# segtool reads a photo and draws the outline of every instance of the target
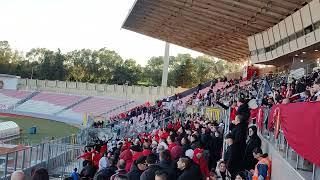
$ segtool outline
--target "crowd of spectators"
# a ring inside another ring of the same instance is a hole
[[[112,143],[107,149],[98,147],[86,151],[82,157],[85,161],[83,170],[79,173],[79,177],[83,177],[95,179],[139,179],[143,180],[154,179],[177,179],[181,180],[188,179],[220,179],[224,180],[235,179],[245,179],[255,173],[254,169],[260,157],[267,158],[267,155],[261,153],[261,141],[257,134],[257,129],[255,125],[248,127],[250,114],[250,110],[247,103],[247,97],[241,97],[235,100],[236,93],[227,100],[234,98],[236,104],[235,108],[233,124],[229,134],[225,138],[228,145],[224,154],[223,149],[223,144],[224,126],[223,122],[213,122],[206,119],[202,113],[190,114],[180,110],[181,101],[179,100],[170,105],[170,102],[158,101],[155,106],[145,107],[138,107],[128,112],[124,116],[130,124],[145,122],[140,125],[145,125],[152,121],[165,112],[165,117],[173,117],[166,125],[147,133],[141,133],[135,138],[131,137],[122,139]],[[229,106],[219,102],[224,98],[225,94],[219,94],[223,90],[213,91],[216,82],[213,82],[208,94],[212,97],[220,96],[221,98],[211,101],[213,105],[221,105],[227,108]],[[229,81],[230,87],[226,87],[222,90],[232,89],[235,92],[241,91],[238,80],[233,81]],[[264,169],[265,173],[259,172],[265,178],[269,176],[268,169]],[[259,157],[254,155],[254,151],[260,152]],[[99,162],[94,160],[98,154]],[[246,136],[249,130],[248,142]],[[196,93],[200,93],[200,87]],[[98,165],[103,163],[103,167]],[[203,98],[201,101],[208,100]]]
[[[215,88],[217,81],[213,81],[207,92],[201,92],[201,85],[185,104],[177,96],[175,101],[158,101],[154,106],[146,105],[137,107],[115,118],[123,118],[130,125],[135,124],[144,127],[145,131],[134,136],[130,134],[124,137],[113,140],[102,140],[90,147],[87,147],[79,158],[83,158],[83,167],[80,172],[75,168],[68,180],[89,179],[100,180],[104,179],[119,180],[175,180],[200,180],[204,179],[211,180],[244,180],[248,179],[259,180],[269,180],[271,176],[271,161],[261,149],[261,140],[258,135],[254,117],[254,111],[259,105],[271,108],[274,104],[298,102],[320,101],[320,83],[319,72],[314,72],[309,75],[287,83],[279,76],[269,76],[261,79],[257,78],[248,84],[241,85],[241,80],[220,80],[226,84],[220,89]],[[209,121],[203,113],[188,114],[185,109],[186,104],[198,106],[198,108],[218,106],[225,109],[230,109],[230,125],[222,121]],[[266,93],[263,89],[261,94],[261,88],[264,81],[269,84],[271,93]],[[261,95],[261,104],[254,102]],[[96,123],[95,127],[101,127],[102,123]],[[154,121],[160,119],[166,119],[166,121]]]

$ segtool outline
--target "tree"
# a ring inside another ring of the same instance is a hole
[[[196,69],[195,69],[197,77],[197,84],[206,82],[210,80],[211,80],[216,77],[216,75],[214,71],[214,59],[208,56],[200,56],[196,57],[194,62],[195,62]]]
[[[138,82],[141,78],[142,73],[142,69],[140,65],[137,65],[135,60],[131,59],[127,59],[129,60],[125,60],[125,62],[121,65],[116,67],[116,70],[114,71],[114,75],[111,81],[112,83],[119,84],[124,84],[127,82],[130,84],[137,84]]]
[[[146,78],[148,83],[155,86],[160,86],[161,84],[162,75],[163,67],[163,57],[159,56],[160,57],[153,57],[150,59],[149,59],[147,64],[145,68],[144,75]]]
[[[0,41],[0,62],[1,64],[8,63],[10,62],[12,54],[12,51],[8,42],[9,41]]]
[[[197,83],[196,80],[195,76],[196,77],[194,61],[190,54],[178,54],[178,56],[176,58],[177,63],[174,70],[175,70],[175,77],[174,77],[176,81],[175,84],[184,87],[191,87]]]
[[[146,67],[142,67],[133,59],[123,60],[117,52],[103,48],[96,50],[87,49],[75,50],[66,53],[62,53],[59,49],[55,51],[43,48],[36,48],[32,49],[24,55],[17,50],[12,49],[7,41],[0,41],[0,73],[20,75],[23,78],[31,78],[31,73],[33,78],[53,80],[64,80],[97,83],[107,83],[124,84],[128,81],[132,85],[140,84],[149,85],[160,86],[162,81],[163,61],[163,56],[153,57],[148,60]],[[201,56],[194,58],[189,54],[179,54],[175,57],[170,55],[169,64],[168,86],[175,86],[190,87],[195,86],[199,83],[203,83],[215,78],[220,77],[230,72],[239,71],[239,65],[220,60],[215,59],[209,56]]]
[[[164,61],[163,56],[159,56],[157,57],[153,57],[149,59],[147,64],[143,72],[142,79],[143,79],[149,83],[150,85],[159,86],[161,85],[162,79],[163,65]],[[169,72],[172,71],[175,67],[177,63],[174,56],[170,56],[169,59],[169,71],[168,84],[170,84],[170,74],[173,74]]]

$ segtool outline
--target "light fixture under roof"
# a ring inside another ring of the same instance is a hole
[[[304,62],[305,61],[301,59],[300,62]]]
[[[306,54],[306,52],[301,52],[304,54]]]
[[[299,54],[295,54],[296,58],[298,55]]]
[[[316,49],[315,52],[318,52],[318,49]]]

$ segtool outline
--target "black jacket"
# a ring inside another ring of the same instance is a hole
[[[252,135],[254,136],[250,137],[247,143],[247,144],[244,155],[244,160],[246,167],[247,171],[248,170],[254,169],[255,165],[256,165],[257,161],[253,156],[253,150],[256,148],[261,147],[261,139],[257,136],[259,135]]]
[[[184,144],[183,146],[182,144],[183,154],[189,149],[191,149],[191,148],[190,144]]]
[[[223,145],[223,139],[220,137],[213,137],[212,141],[210,141],[208,146],[210,154],[210,166],[211,168],[215,168],[216,167],[216,163],[220,158],[221,160],[221,156]]]
[[[234,144],[240,145],[239,146],[239,150],[240,150],[242,154],[242,156],[244,152],[246,147],[247,131],[247,124],[245,123],[240,123],[236,125],[235,125],[231,132],[231,133],[235,139],[234,140]]]
[[[234,176],[235,176],[237,172],[242,171],[240,170],[244,169],[242,162],[242,157],[237,144],[233,144],[229,146],[228,147],[225,153],[224,160],[226,162],[227,168],[233,177]]]
[[[161,161],[159,164],[159,165],[162,169],[163,170],[168,173],[169,179],[176,179],[176,173],[173,166],[172,162],[168,161]]]
[[[82,170],[80,174],[81,177],[93,178],[96,172],[95,168],[91,165],[86,165],[88,166],[85,166]]]
[[[129,180],[140,180],[140,177],[143,172],[144,171],[139,170],[139,169],[135,163],[133,163],[131,169],[129,173],[127,173],[127,176]]]
[[[203,149],[208,149],[208,144],[211,142],[212,138],[209,133],[204,133],[206,134],[201,134],[200,137],[201,146],[205,148]]]
[[[181,175],[178,178],[178,180],[202,180],[202,174],[199,166],[191,161],[191,162],[190,166],[183,170]]]
[[[250,111],[249,107],[247,103],[243,103],[245,104],[240,105],[237,110],[236,114],[238,115],[242,115],[244,119],[244,120],[247,124],[250,116]]]
[[[201,146],[200,141],[198,140],[191,143],[191,149],[195,150],[196,148],[200,148]]]
[[[117,169],[117,167],[113,166],[111,166],[107,168],[103,168],[102,170],[98,171],[94,177],[94,180],[98,179],[98,177],[101,178],[106,179],[110,179],[111,176],[114,175]]]
[[[162,169],[159,165],[153,164],[155,165],[150,165],[146,171],[144,171],[140,177],[140,180],[154,180],[155,178],[155,172]]]

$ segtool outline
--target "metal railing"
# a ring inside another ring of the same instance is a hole
[[[17,150],[5,153],[0,155],[0,179],[2,180],[9,179],[11,173],[17,170],[23,170],[27,175],[31,174],[32,170],[38,167],[46,167],[49,171],[58,167],[63,166],[72,161],[81,154],[82,143],[81,145],[82,137],[79,133],[79,136],[73,135],[59,139],[46,142],[33,146],[20,148],[17,145]]]

